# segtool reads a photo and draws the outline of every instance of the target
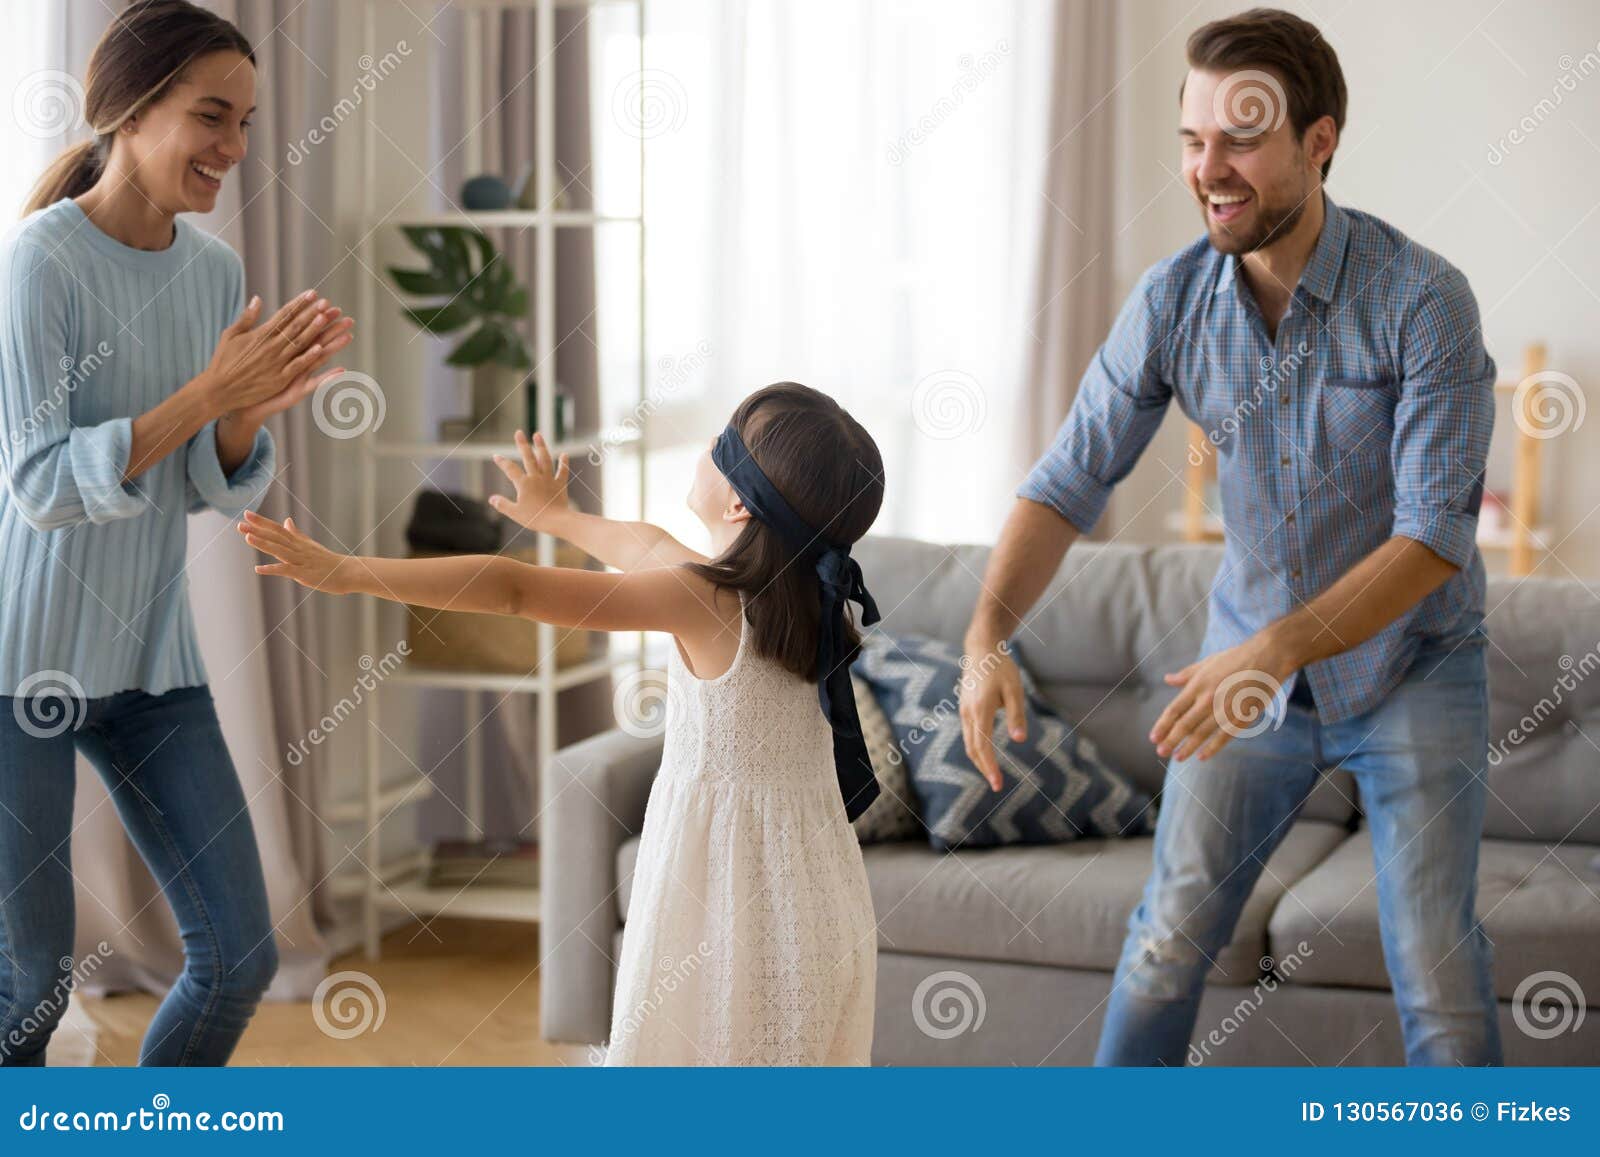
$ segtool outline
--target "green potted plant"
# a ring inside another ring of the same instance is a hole
[[[472,369],[472,418],[477,437],[507,440],[526,415],[525,383],[532,364],[527,345],[515,325],[527,316],[527,289],[517,282],[509,263],[485,234],[475,229],[456,226],[415,226],[402,228],[407,241],[427,259],[426,269],[408,269],[390,266],[387,272],[401,292],[432,301],[403,310],[408,319],[429,334],[446,335],[468,331],[446,358],[448,364]]]

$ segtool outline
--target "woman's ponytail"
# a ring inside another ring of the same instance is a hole
[[[102,137],[95,137],[68,148],[46,169],[34,186],[23,209],[23,217],[65,198],[74,198],[89,190],[98,179],[104,164],[106,151]]]

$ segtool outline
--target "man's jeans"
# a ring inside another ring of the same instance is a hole
[[[75,750],[86,755],[105,782],[112,803],[178,919],[186,965],[154,1016],[141,1049],[142,1065],[221,1065],[227,1062],[278,965],[264,879],[250,816],[206,686],[177,689],[159,696],[133,690],[89,701],[0,698],[0,1066],[43,1065],[46,1045],[66,1008],[74,942],[74,881],[70,861],[74,808]],[[103,856],[104,848],[79,848],[77,855]]]
[[[1216,955],[1231,939],[1240,912],[1272,852],[1288,830],[1323,769],[1338,766],[1353,773],[1372,840],[1383,949],[1410,1065],[1486,1065],[1502,1063],[1489,941],[1475,917],[1478,853],[1486,801],[1487,727],[1486,637],[1476,617],[1471,627],[1424,648],[1403,682],[1371,712],[1329,727],[1303,706],[1289,704],[1279,727],[1233,741],[1208,761],[1173,760],[1168,768],[1156,832],[1153,871],[1128,927],[1096,1056],[1097,1065],[1183,1065],[1192,1035],[1205,979]]]

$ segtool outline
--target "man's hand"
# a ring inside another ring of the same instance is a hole
[[[1025,698],[1019,672],[1004,641],[986,645],[969,639],[965,649],[960,695],[960,716],[966,754],[996,792],[1002,790],[1003,782],[997,759],[993,737],[996,712],[1003,712],[1011,740],[1019,742],[1025,739],[1027,730]]]
[[[1259,632],[1242,643],[1198,661],[1164,677],[1168,684],[1183,688],[1158,719],[1149,736],[1161,757],[1208,759],[1235,737],[1255,734],[1277,724],[1269,714],[1283,684],[1301,665],[1265,632]]]

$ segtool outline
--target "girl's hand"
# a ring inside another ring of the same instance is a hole
[[[555,515],[571,510],[567,492],[570,475],[568,457],[564,453],[554,465],[542,434],[536,433],[531,441],[520,429],[515,436],[521,463],[497,454],[492,459],[514,486],[515,498],[497,495],[487,499],[491,506],[528,529],[539,530],[549,528]]]
[[[259,296],[253,297],[237,320],[222,332],[204,376],[216,414],[257,423],[304,398],[329,375],[316,375],[331,355],[351,342],[354,322],[309,289],[286,304],[272,318],[258,326],[261,304]]]
[[[237,528],[249,545],[280,560],[276,563],[259,565],[254,568],[257,574],[286,576],[309,588],[336,594],[349,593],[351,556],[339,554],[321,546],[296,528],[291,517],[282,524],[248,510]]]

